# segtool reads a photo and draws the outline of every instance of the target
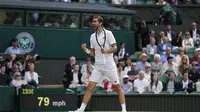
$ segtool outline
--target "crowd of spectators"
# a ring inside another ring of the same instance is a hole
[[[0,85],[6,86],[10,86],[18,88],[38,88],[39,80],[40,76],[35,71],[35,65],[39,62],[40,58],[37,54],[32,56],[30,54],[26,54],[21,50],[18,48],[17,41],[18,41],[15,37],[11,42],[11,46],[6,49],[4,53],[5,54],[0,55]]]
[[[129,54],[128,50],[125,46],[125,43],[121,42],[120,46],[114,56],[114,60],[116,64],[120,84],[125,93],[128,93],[132,91],[135,91],[139,93],[142,93],[150,91],[156,94],[165,91],[172,93],[181,91],[183,92],[190,93],[194,91],[199,90],[200,76],[200,49],[196,43],[196,39],[198,39],[200,33],[196,23],[192,23],[192,27],[190,31],[186,31],[185,36],[181,35],[172,30],[172,26],[168,25],[166,31],[161,31],[159,37],[157,38],[151,33],[156,33],[152,29],[149,37],[146,37],[151,41],[145,43],[146,48],[143,48],[143,51],[140,52],[139,59],[133,60]],[[70,63],[66,65],[65,70],[65,75],[62,81],[66,88],[70,88],[82,86],[86,86],[88,84],[89,78],[93,69],[93,65],[89,57],[83,66],[82,64],[77,65],[75,56],[70,58]],[[101,81],[97,85],[104,88],[108,92],[112,92],[116,90],[107,77],[103,77]],[[188,52],[193,54],[192,55],[187,54]],[[80,65],[81,70],[78,69]],[[153,58],[150,60],[148,59]]]

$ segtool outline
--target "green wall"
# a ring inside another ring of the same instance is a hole
[[[90,36],[93,31],[91,30],[68,29],[61,29],[43,28],[39,28],[11,27],[2,27],[1,25],[0,30],[0,52],[4,52],[5,50],[8,46],[11,39],[15,37],[20,33],[23,32],[27,32],[31,34],[34,37],[35,41],[35,49],[31,52],[34,53],[38,53],[41,57],[46,58],[67,58],[73,55],[77,57],[78,58],[84,58],[87,56],[83,52],[80,47],[82,43],[87,43],[89,48],[89,42]],[[129,50],[129,52],[133,53],[135,49],[134,46],[134,33],[130,31],[113,31],[115,37],[118,43],[122,41],[126,43],[126,46]]]
[[[14,107],[14,106],[13,103],[14,105],[14,101],[15,95],[14,97],[15,93],[14,88],[10,87],[8,87],[0,86],[0,112],[4,112],[13,111]]]

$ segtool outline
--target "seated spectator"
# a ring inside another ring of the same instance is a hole
[[[13,80],[14,76],[15,73],[18,72],[19,72],[18,65],[13,65],[11,71],[10,73],[9,71],[9,82]]]
[[[188,71],[190,67],[188,58],[185,56],[182,57],[181,65],[179,67],[179,71],[180,75],[182,75],[184,71],[188,70],[186,71]]]
[[[189,79],[188,72],[189,71],[185,71],[183,74],[183,79],[178,85],[178,91],[187,91],[185,92],[192,93],[190,92],[194,91],[193,85],[193,81]]]
[[[71,58],[70,56],[70,63],[66,64],[65,67],[65,73],[64,71],[65,75],[69,75],[73,72],[73,68],[76,63],[76,59],[73,55]]]
[[[165,54],[161,56],[161,61],[163,64],[167,62],[167,58],[170,56],[173,57],[173,62],[175,62],[175,57],[172,53],[171,55],[171,50],[168,46],[166,49],[166,53]]]
[[[200,73],[198,69],[198,63],[194,61],[192,64],[192,66],[188,73],[189,73],[189,79],[193,81],[193,83],[195,83],[199,80],[197,79],[200,79]]]
[[[172,43],[171,41],[172,46],[181,47],[182,45],[182,36],[183,38],[182,32],[179,32],[176,37],[177,38],[172,39]]]
[[[169,42],[168,44],[168,38],[166,37],[163,38],[163,43],[160,43],[158,46],[158,50],[159,54],[164,53],[166,50],[166,48],[170,48],[170,50],[172,50],[172,46]]]
[[[175,31],[173,31],[170,24],[167,25],[167,30],[165,32],[166,37],[168,38],[168,42],[171,43],[173,39],[174,41],[176,39],[176,35]]]
[[[123,76],[127,74],[123,71],[123,65],[120,63],[118,63],[117,66],[117,71],[120,82],[124,81],[123,80]]]
[[[169,79],[167,83],[165,84],[164,82],[163,87],[164,87],[163,90],[171,93],[176,92],[178,91],[177,87],[178,83],[176,82],[175,81],[175,73],[174,72],[170,72],[169,75]]]
[[[198,57],[200,56],[200,48],[196,48],[195,51],[195,55],[190,58],[189,61],[190,59],[190,63],[191,65],[193,61],[197,61],[196,62],[198,61]]]
[[[135,79],[136,80],[138,77],[138,71],[136,69],[136,63],[132,63],[131,65],[131,69],[127,74],[129,77],[129,81],[133,83]]]
[[[7,64],[8,69],[11,69],[13,65],[16,61],[17,56],[14,54],[10,54],[10,56],[8,60],[9,62]]]
[[[155,4],[158,5],[166,5],[166,2],[163,0],[157,0],[159,1]]]
[[[111,83],[108,79],[104,79],[106,80],[103,80],[104,90],[108,91],[106,92],[111,92],[115,91],[115,85]]]
[[[23,51],[19,49],[18,45],[18,41],[15,37],[14,40],[13,38],[11,42],[12,46],[8,47],[5,51],[4,54],[24,54],[24,52]]]
[[[17,71],[14,75],[14,77],[10,84],[12,87],[21,88],[26,85],[27,85],[27,82],[25,80],[21,80],[21,74],[18,72]]]
[[[167,36],[165,34],[162,30],[159,35],[159,37],[160,38],[156,39],[157,45],[161,43],[163,43],[164,36],[165,37]]]
[[[75,88],[79,86],[81,86],[82,82],[81,79],[82,75],[83,74],[79,72],[79,66],[80,65],[76,64],[75,63],[73,71],[70,75],[68,80],[69,86],[69,88]]]
[[[148,58],[146,54],[144,52],[140,57],[140,62],[139,60],[136,64],[136,70],[138,71],[142,70],[143,72],[145,70],[145,66],[148,62],[147,63],[147,58]]]
[[[144,77],[146,79],[149,81],[150,81],[151,75],[151,66],[148,62],[145,66]]]
[[[124,69],[125,74],[129,73],[127,72],[131,70],[131,62],[132,64],[131,59],[127,58],[126,61],[126,65]]]
[[[126,60],[127,57],[129,57],[129,53],[127,49],[125,48],[125,44],[126,43],[122,42],[120,44],[120,49],[118,49],[115,55],[117,55],[120,62],[121,61]]]
[[[8,75],[5,73],[6,69],[5,65],[1,65],[0,68],[0,85],[8,85]]]
[[[154,56],[154,60],[151,64],[151,69],[153,74],[161,75],[159,74],[161,74],[162,66],[163,66],[161,62],[161,58],[159,54],[155,54]]]
[[[199,48],[200,46],[200,35],[198,34],[197,33],[196,40],[194,42],[194,46],[195,48]]]
[[[191,37],[190,33],[187,31],[185,35],[185,37],[182,42],[182,47],[187,50],[188,49],[195,47],[194,46],[194,42],[192,38]]]
[[[172,70],[175,74],[177,77],[178,73],[178,69],[177,65],[173,62],[173,57],[169,56],[167,59],[168,61],[166,63],[165,62],[161,71],[161,75],[165,74],[167,71],[171,71]]]
[[[133,85],[130,81],[129,83],[129,76],[128,75],[124,75],[123,80],[124,81],[120,83],[120,85],[124,93],[125,94],[133,90]]]
[[[155,93],[155,94],[159,94],[162,90],[163,89],[163,85],[161,81],[158,80],[158,75],[155,75],[151,74],[151,79],[148,87],[148,91],[151,91]]]
[[[145,72],[141,71],[139,73],[139,78],[134,81],[134,91],[136,91],[140,93],[140,94],[148,90],[149,81],[148,80],[144,78],[144,73]]]
[[[24,57],[24,61],[22,67],[23,65],[23,70],[26,71],[30,70],[29,69],[29,65],[35,62],[33,61],[31,55],[29,54],[25,54]]]
[[[29,71],[26,72],[24,78],[27,83],[32,86],[36,88],[38,88],[39,81],[39,77],[38,73],[35,72],[35,64],[33,63],[29,65]]]
[[[19,72],[22,72],[23,71],[23,67],[19,59],[15,54],[11,54],[10,56],[10,60],[7,64],[7,66],[10,70],[12,67],[12,66],[17,65],[18,67]]]
[[[153,37],[151,40],[151,43],[146,46],[146,53],[149,55],[153,55],[157,53],[157,46],[155,45],[156,41]]]
[[[197,25],[194,21],[192,24],[192,29],[190,31],[191,37],[192,37],[195,42],[197,38],[197,34],[200,34],[200,29],[197,28]]]
[[[91,59],[89,58],[86,59],[86,64],[82,65],[81,69],[81,73],[83,74],[82,78],[81,78],[83,85],[87,85],[89,82],[89,78],[94,68],[94,67],[91,63]]]
[[[179,66],[181,65],[181,61],[183,60],[181,60],[184,55],[187,59],[188,61],[188,65],[189,63],[189,59],[187,55],[185,55],[184,50],[185,52],[184,48],[180,47],[179,50],[179,54],[177,55],[175,61],[176,59],[176,63],[178,67]]]

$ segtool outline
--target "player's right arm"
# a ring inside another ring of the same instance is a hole
[[[90,49],[91,50],[87,49],[87,46],[84,42],[81,46],[84,51],[91,56],[95,56],[95,49],[94,48],[90,48]]]

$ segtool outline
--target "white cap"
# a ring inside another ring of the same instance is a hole
[[[124,75],[123,78],[123,79],[128,78],[130,77],[128,75]]]
[[[145,53],[144,53],[140,56],[143,57],[141,56],[146,56],[147,58],[147,54]]]

